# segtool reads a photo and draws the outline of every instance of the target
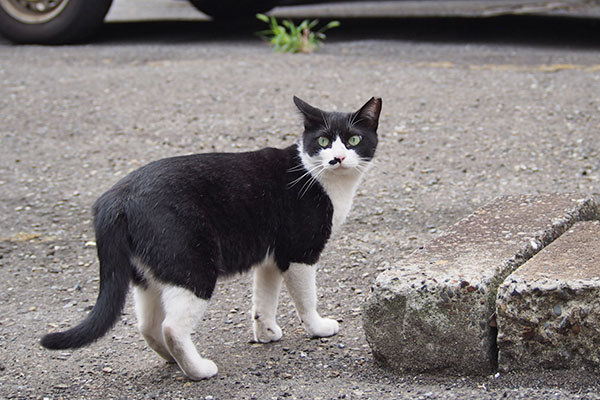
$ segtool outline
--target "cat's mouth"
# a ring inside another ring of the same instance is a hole
[[[341,163],[331,164],[326,167],[326,169],[332,172],[339,173],[344,174],[342,173],[347,173],[353,171],[355,168],[353,166]]]
[[[324,167],[328,170],[346,169],[347,167],[344,165],[343,164],[334,162],[335,161],[331,161]]]

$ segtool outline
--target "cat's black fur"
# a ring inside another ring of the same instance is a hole
[[[253,152],[205,154],[164,159],[150,164],[134,172],[100,198],[95,206],[97,236],[116,219],[123,218],[129,227],[128,244],[129,252],[150,268],[157,280],[188,288],[200,298],[210,298],[218,276],[243,272],[264,259],[268,251],[273,252],[275,260],[281,270],[286,270],[292,261],[314,265],[330,234],[331,228],[332,204],[320,185],[313,185],[300,196],[301,183],[288,187],[290,182],[300,177],[306,171],[296,168],[300,163],[296,146],[291,146],[283,150],[268,148]],[[144,284],[144,279],[133,270],[135,283]],[[117,204],[116,211],[119,215],[110,214]]]
[[[297,144],[283,149],[267,148],[253,152],[202,154],[163,159],[149,164],[129,174],[96,201],[94,208],[94,224],[100,268],[100,289],[96,305],[83,322],[68,331],[48,334],[41,339],[42,346],[52,349],[77,348],[90,343],[103,335],[113,326],[124,306],[129,283],[145,286],[147,278],[136,266],[136,262],[144,264],[158,281],[186,288],[202,299],[210,298],[219,277],[245,271],[264,260],[268,253],[272,254],[278,267],[284,272],[291,263],[315,264],[331,233],[333,209],[332,202],[320,184],[307,182],[312,178],[302,166]],[[312,154],[315,140],[319,135],[339,135],[343,138],[358,134],[365,138],[356,150],[365,160],[373,157],[377,141],[377,120],[362,109],[355,113],[326,113],[312,107],[298,99],[293,98],[305,119],[305,130],[302,142],[307,153]],[[349,133],[349,121],[355,122]]]

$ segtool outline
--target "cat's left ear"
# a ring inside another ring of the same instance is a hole
[[[324,124],[324,112],[312,106],[295,96],[293,98],[295,104],[303,116],[304,120],[305,129],[310,129]]]
[[[372,97],[369,101],[358,110],[355,114],[357,116],[356,121],[360,121],[360,123],[375,131],[376,131],[378,127],[378,123],[382,105],[382,99],[377,97]]]

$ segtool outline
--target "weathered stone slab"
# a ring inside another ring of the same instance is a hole
[[[500,370],[530,370],[542,368],[579,368],[583,366],[600,367],[600,221],[578,223],[509,276],[498,290],[497,310],[499,365]]]
[[[596,219],[600,216],[600,206],[591,198],[579,195],[562,194],[558,195],[521,196],[502,197],[489,203],[449,228],[447,232],[412,254],[408,259],[398,261],[394,267],[378,276],[364,309],[364,329],[375,358],[382,364],[398,371],[436,371],[443,370],[467,374],[488,373],[494,369],[497,361],[496,330],[493,318],[495,311],[497,289],[507,276],[545,246],[554,240],[578,221]]]

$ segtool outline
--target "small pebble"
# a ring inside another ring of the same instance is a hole
[[[553,308],[553,312],[556,316],[560,316],[562,314],[562,310],[560,306],[559,305],[555,305]]]

